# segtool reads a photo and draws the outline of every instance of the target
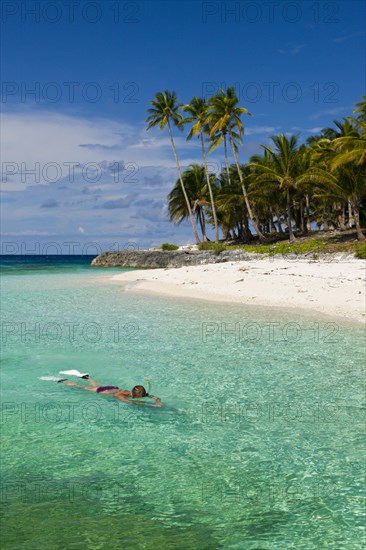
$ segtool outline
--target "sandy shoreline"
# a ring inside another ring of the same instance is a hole
[[[214,301],[256,305],[271,307],[296,308],[309,312],[315,312],[364,323],[366,316],[366,301],[365,284],[366,262],[360,259],[336,257],[332,256],[329,260],[291,259],[276,256],[257,260],[211,264],[170,269],[159,269],[137,270],[112,276],[112,282],[122,283],[129,291],[151,293],[174,297],[200,299]]]

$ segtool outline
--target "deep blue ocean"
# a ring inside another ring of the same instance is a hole
[[[109,279],[121,269],[90,268],[91,256],[1,256],[1,300],[2,345],[1,354],[2,444],[1,479],[1,549],[159,549],[206,550],[219,549],[268,550],[365,549],[365,333],[362,325],[300,311],[138,295]],[[151,377],[151,391],[162,399],[163,408],[127,405],[109,397],[38,378],[71,369],[87,372],[103,384],[129,389]]]

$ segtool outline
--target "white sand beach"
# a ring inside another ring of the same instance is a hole
[[[330,315],[360,322],[364,321],[366,316],[366,305],[365,284],[366,264],[364,260],[338,255],[324,259],[314,260],[302,258],[287,258],[280,256],[249,261],[242,261],[167,269],[152,269],[127,272],[113,276],[112,281],[122,283],[128,291],[159,294],[174,297],[185,297],[198,299],[275,307],[294,308]]]

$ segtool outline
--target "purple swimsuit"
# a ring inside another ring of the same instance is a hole
[[[97,388],[96,393],[100,393],[106,391],[116,389],[120,389],[119,387],[115,386],[101,386]]]

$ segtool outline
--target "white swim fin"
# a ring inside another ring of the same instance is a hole
[[[89,374],[87,373],[81,373],[77,370],[73,369],[72,370],[64,371],[59,371],[60,374],[64,374],[70,376],[75,376],[81,378],[87,379],[89,378]]]

